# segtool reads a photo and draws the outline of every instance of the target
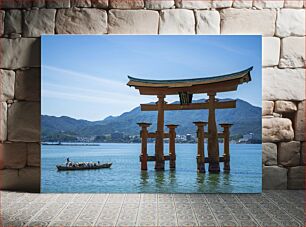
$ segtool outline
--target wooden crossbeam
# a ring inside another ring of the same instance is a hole
[[[156,138],[156,133],[148,133],[148,138]],[[162,138],[169,138],[169,133],[164,133],[164,137]]]
[[[220,157],[219,158],[219,162],[224,162],[224,157],[222,156]],[[209,163],[209,158],[207,157],[205,157],[205,163]]]
[[[156,133],[148,133],[148,138],[156,138]],[[218,138],[223,138],[224,137],[224,133],[223,132],[219,132],[218,134]],[[164,138],[169,138],[169,133],[164,133]],[[205,138],[208,138],[209,135],[208,132],[205,132],[204,134]]]
[[[156,156],[147,156],[147,161],[156,161]],[[170,159],[170,155],[164,155],[164,159],[165,161],[169,161]],[[142,161],[142,157],[140,155],[139,157],[140,161]]]
[[[224,133],[223,132],[219,132],[218,134],[218,138],[223,138],[224,137]],[[209,135],[208,132],[205,132],[204,134],[205,138],[208,138]]]
[[[154,156],[147,156],[147,161],[155,161],[156,159],[156,157]],[[166,161],[170,160],[170,155],[164,155],[164,160]],[[220,157],[219,158],[219,162],[224,162],[224,157],[222,156]],[[205,163],[209,163],[209,158],[207,157],[205,157]],[[142,161],[142,157],[140,155],[139,157],[140,161]]]
[[[208,102],[206,103],[200,103],[182,104],[184,105],[176,104],[163,104],[164,110],[191,110],[208,109],[209,104]],[[232,101],[216,102],[215,104],[215,108],[217,109],[236,108],[236,100],[234,100]],[[157,105],[155,104],[141,104],[141,111],[157,111]]]
[[[156,137],[156,133],[148,133],[148,138],[155,138]]]

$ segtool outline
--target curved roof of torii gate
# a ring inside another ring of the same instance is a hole
[[[140,94],[147,95],[155,95],[162,94],[169,95],[178,94],[179,92],[198,93],[223,92],[228,91],[232,91],[237,90],[238,85],[244,83],[251,81],[251,77],[250,73],[253,67],[250,68],[237,72],[229,74],[211,77],[195,78],[190,79],[168,80],[152,80],[136,78],[129,76],[128,75],[129,81],[127,84],[128,86],[132,86],[139,90]]]

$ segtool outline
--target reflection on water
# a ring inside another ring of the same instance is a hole
[[[156,187],[156,191],[161,192],[163,192],[165,185],[167,185],[171,188],[175,188],[177,187],[176,178],[176,171],[174,170],[170,170],[172,171],[154,171],[153,174],[149,174],[148,171],[140,171],[140,190],[142,191],[146,191],[151,187],[153,187],[149,184],[155,183],[154,184]],[[151,177],[152,179],[149,178]]]
[[[156,171],[154,175],[155,180],[156,184],[156,187],[159,192],[161,188],[162,190],[164,183],[165,185],[165,172],[161,171]]]
[[[212,173],[196,173],[195,181],[193,185],[196,185],[198,192],[202,192],[206,191],[213,192],[222,192],[220,189],[228,188],[225,191],[230,192],[235,191],[231,184],[231,174],[227,172],[221,172],[220,174]],[[154,184],[157,192],[165,192],[165,185],[168,188],[177,188],[178,185],[176,179],[176,170],[170,171],[157,171],[150,175],[148,171],[140,171],[140,191],[148,191]]]
[[[174,186],[175,188],[176,180],[176,174],[175,170],[174,170],[170,171],[169,177],[170,179],[170,184]]]
[[[198,191],[203,191],[222,192],[220,189],[221,188],[226,188],[227,193],[228,192],[232,192],[233,191],[233,187],[231,185],[231,179],[232,175],[230,173],[226,172],[221,172],[220,174],[212,173],[198,173],[197,175],[197,179],[196,183],[198,187]]]
[[[149,176],[147,171],[141,171],[141,175],[140,173],[141,178],[141,182],[140,182],[142,186],[146,186],[149,182],[148,180]]]
[[[223,164],[220,165],[221,170],[220,174],[213,174],[208,172],[208,163],[206,166],[206,173],[198,173],[196,165],[196,144],[177,144],[177,161],[175,170],[169,170],[169,163],[166,163],[165,171],[154,171],[154,162],[148,162],[148,171],[140,171],[139,157],[140,144],[102,144],[96,147],[73,146],[42,146],[42,179],[41,192],[48,192],[142,192],[153,193],[157,192],[174,193],[211,193],[222,192],[226,193],[237,192],[243,193],[250,192],[261,193],[261,145],[231,145],[231,173],[222,172]],[[68,156],[72,161],[88,161],[113,162],[113,166],[109,169],[74,171],[66,171],[58,172],[55,166],[64,162]],[[149,152],[153,153],[154,149],[154,145],[149,143]]]

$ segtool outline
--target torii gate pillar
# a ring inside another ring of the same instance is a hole
[[[217,126],[215,116],[215,99],[216,93],[208,93],[209,99],[209,106],[208,111],[209,109],[208,120],[208,146],[209,166],[209,172],[220,172],[219,157],[219,152],[218,135]]]
[[[155,170],[164,170],[165,161],[164,158],[164,108],[165,100],[164,102],[165,96],[166,95],[158,95],[157,98],[158,96],[157,108],[158,112],[157,127],[155,145],[155,159],[156,157],[155,164]]]

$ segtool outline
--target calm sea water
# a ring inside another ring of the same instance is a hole
[[[260,144],[230,144],[231,160],[231,169],[230,173],[211,174],[212,173],[197,173],[196,168],[196,155],[197,149],[196,144],[177,144],[176,147],[177,158],[175,171],[170,171],[168,162],[166,160],[166,169],[163,173],[154,171],[154,162],[149,162],[148,167],[148,171],[141,171],[139,162],[140,144],[100,144],[100,146],[42,146],[42,182],[41,188],[42,192],[119,192],[171,193],[261,193],[262,181],[262,152]],[[113,166],[109,169],[74,171],[66,171],[58,172],[55,165],[65,163],[67,157],[76,162],[81,161],[88,161],[113,162]],[[154,144],[148,144],[149,155],[153,155],[154,151]],[[223,144],[220,144],[220,153],[223,154]],[[168,147],[165,143],[165,153],[168,154]],[[205,168],[208,169],[208,163]],[[222,163],[221,167],[223,171]]]

